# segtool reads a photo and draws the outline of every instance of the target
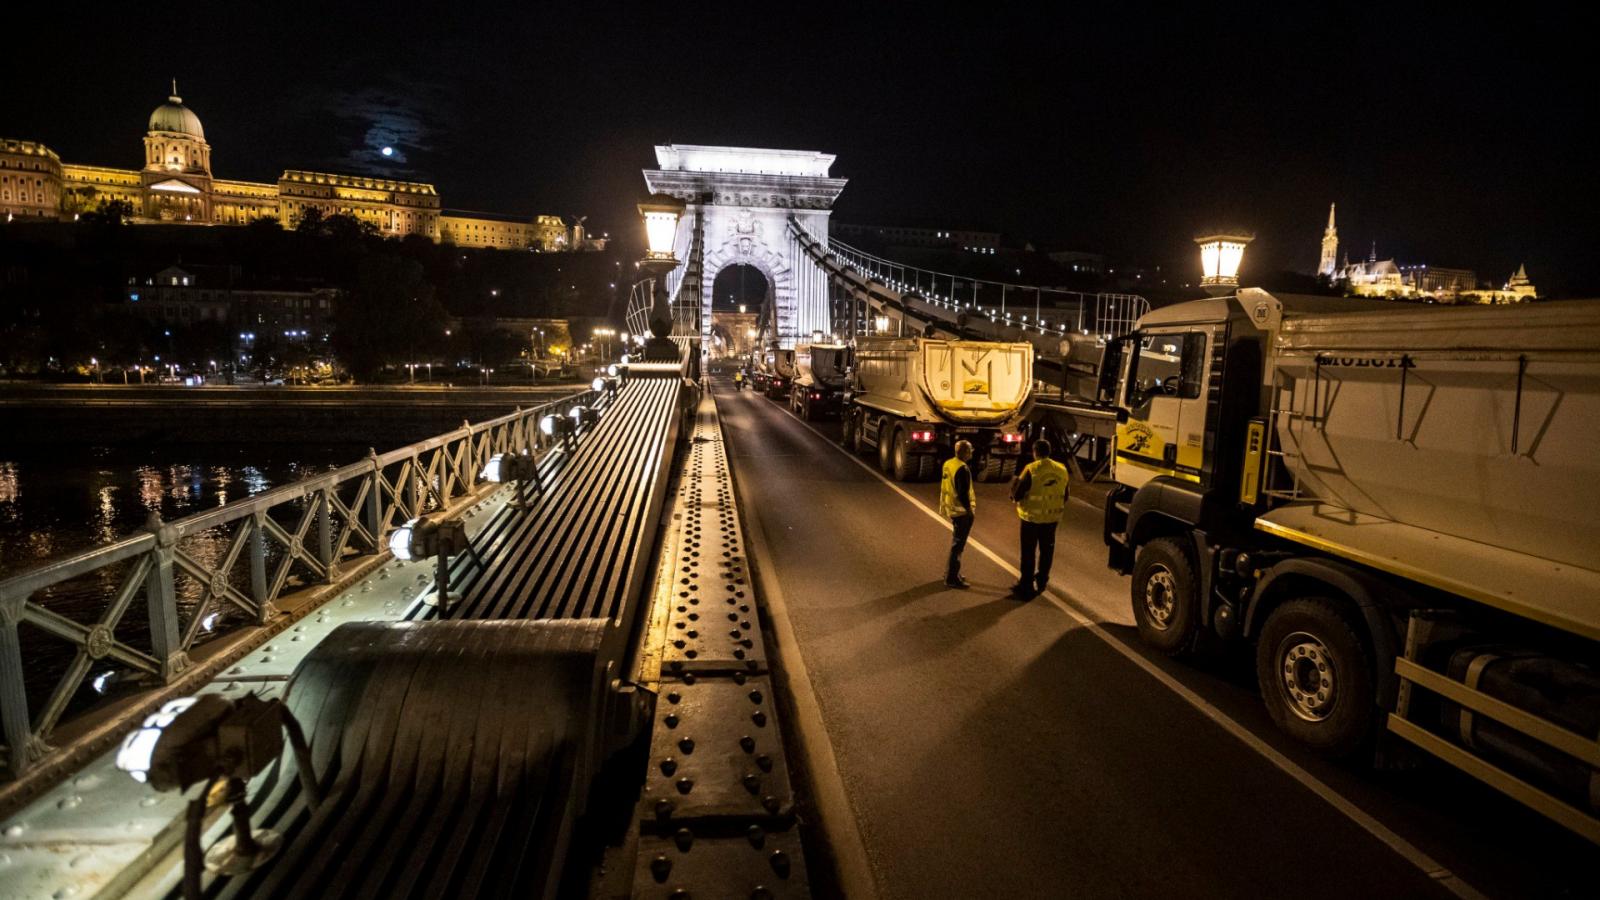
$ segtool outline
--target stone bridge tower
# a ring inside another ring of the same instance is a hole
[[[768,278],[769,315],[775,338],[786,348],[816,331],[832,333],[827,283],[809,264],[795,257],[786,229],[792,215],[816,238],[826,242],[832,206],[846,184],[846,179],[828,176],[835,156],[814,151],[699,146],[670,144],[655,147],[659,168],[643,171],[650,192],[673,195],[687,204],[678,226],[675,255],[687,263],[669,278],[668,289],[676,294],[686,271],[695,270],[700,286],[702,339],[708,339],[713,285],[721,268],[739,263],[753,266]],[[701,234],[699,267],[690,257],[697,226]]]

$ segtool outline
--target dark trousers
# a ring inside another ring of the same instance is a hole
[[[947,579],[952,580],[960,575],[961,556],[976,517],[970,514],[951,519],[952,529],[952,539],[947,568]]]
[[[1057,523],[1036,523],[1020,520],[1021,557],[1021,576],[1019,583],[1041,592],[1048,581],[1054,553]]]

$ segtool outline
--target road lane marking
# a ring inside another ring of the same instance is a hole
[[[752,571],[760,587],[761,606],[766,610],[776,638],[767,651],[781,660],[784,671],[781,682],[787,688],[797,720],[795,729],[805,759],[808,781],[814,793],[823,828],[837,866],[841,889],[846,897],[874,898],[881,895],[857,815],[844,784],[822,711],[786,603],[761,523],[753,508],[746,516],[741,480],[730,453],[730,475],[734,481],[740,520],[753,566]],[[722,440],[731,443],[725,429]]]
[[[1489,900],[1486,896],[1430,856],[1253,733],[1237,721],[1129,647],[1078,608],[1077,604],[1058,588],[1052,587],[1044,596],[1076,622],[1147,673],[1203,715],[1393,851],[1451,894],[1464,900]],[[934,509],[804,420],[790,414],[792,418],[931,518],[948,528],[950,523]],[[1020,570],[975,538],[969,538],[968,546],[976,549],[1001,568],[1020,580]],[[788,411],[774,404],[781,411]]]

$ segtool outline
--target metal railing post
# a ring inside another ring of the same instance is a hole
[[[267,514],[263,511],[258,511],[253,514],[251,521],[251,534],[249,538],[251,588],[252,596],[257,605],[257,624],[264,624],[275,611],[270,601],[267,583],[266,536],[264,521]]]
[[[318,499],[317,525],[318,533],[318,558],[324,570],[324,583],[332,583],[336,580],[338,567],[334,555],[333,541],[335,528],[332,513],[331,493],[333,489],[331,485],[321,490]]]
[[[0,596],[0,718],[9,753],[9,764],[13,778],[21,775],[49,749],[33,735],[24,681],[24,671],[18,626],[22,618],[28,594]]]
[[[152,512],[145,526],[155,537],[155,546],[152,550],[153,562],[145,577],[145,586],[153,652],[161,666],[161,674],[164,681],[169,682],[188,667],[190,661],[182,650],[173,572],[176,537],[176,529],[162,521],[158,513]]]
[[[363,514],[367,528],[373,542],[372,553],[382,553],[384,546],[381,476],[381,470],[375,449],[369,448],[369,458],[371,469],[367,476],[369,483]]]
[[[474,486],[479,465],[477,446],[470,421],[464,419],[462,427],[465,435],[465,448],[466,452],[462,455],[465,459],[465,471],[458,480],[463,484],[463,493],[470,493]],[[449,498],[440,498],[442,502]]]

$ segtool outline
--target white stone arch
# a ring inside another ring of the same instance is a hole
[[[784,337],[794,337],[794,320],[797,295],[797,287],[791,260],[780,248],[769,245],[764,238],[735,231],[728,233],[720,243],[713,241],[708,226],[702,265],[701,294],[702,322],[710,323],[715,280],[723,269],[732,265],[748,265],[765,275],[768,286],[768,301],[771,305],[772,322],[777,339],[789,346]],[[726,217],[708,216],[708,224]]]

